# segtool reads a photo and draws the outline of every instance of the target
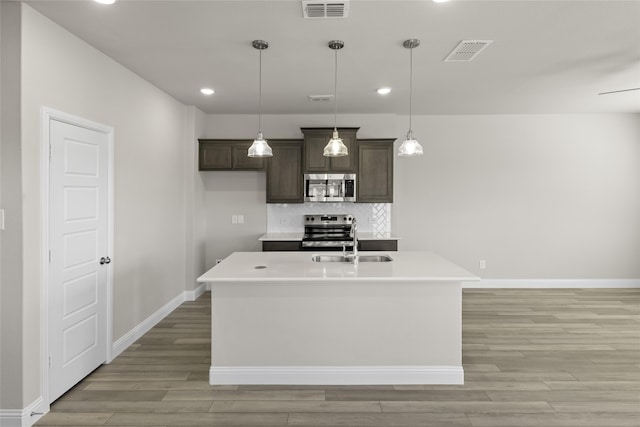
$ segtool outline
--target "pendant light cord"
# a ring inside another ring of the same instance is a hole
[[[261,133],[261,97],[262,89],[261,91],[262,83],[262,70],[261,72],[262,66],[262,49],[259,49],[259,133]]]
[[[412,71],[413,67],[412,62],[412,55],[413,47],[412,47],[408,50],[410,50],[410,106],[409,104],[410,109],[409,114],[410,112],[409,119],[409,133],[411,136],[412,132]]]
[[[337,101],[338,103],[337,94],[337,86],[338,64],[338,60],[337,56],[338,52],[338,49],[334,49],[335,58],[334,83],[334,129],[337,129]]]

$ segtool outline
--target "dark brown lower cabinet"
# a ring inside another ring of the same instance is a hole
[[[398,251],[398,240],[359,240],[359,250],[364,251]]]
[[[262,241],[262,251],[300,251],[302,248],[301,241]]]
[[[397,240],[360,240],[358,246],[360,251],[397,251]],[[262,251],[302,251],[301,241],[262,241]],[[309,250],[310,254],[313,250]]]
[[[266,198],[267,203],[304,203],[303,188],[303,174],[302,170],[303,140],[270,140],[269,143],[273,152],[273,157],[268,158],[266,170]]]

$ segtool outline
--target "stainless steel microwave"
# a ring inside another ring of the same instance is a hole
[[[313,202],[354,202],[356,199],[356,174],[304,174],[304,201]]]

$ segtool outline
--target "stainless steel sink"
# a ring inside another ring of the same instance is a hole
[[[390,262],[394,260],[388,255],[358,255],[357,257],[360,263],[361,262]]]
[[[339,255],[312,255],[312,262],[336,262],[353,263],[354,261],[354,257]],[[357,262],[389,262],[394,260],[388,255],[357,255],[356,258]]]

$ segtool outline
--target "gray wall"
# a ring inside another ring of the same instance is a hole
[[[16,351],[22,364],[8,365],[22,376],[20,381],[2,382],[2,395],[11,396],[23,388],[17,404],[11,402],[10,408],[24,408],[40,397],[40,288],[41,281],[40,237],[41,233],[40,212],[42,195],[40,191],[40,131],[41,107],[45,106],[113,127],[115,131],[115,247],[112,265],[114,269],[113,337],[116,341],[170,301],[185,291],[186,257],[195,258],[195,252],[186,253],[187,214],[194,215],[195,194],[190,205],[185,200],[187,152],[185,138],[192,138],[201,119],[192,111],[190,120],[185,106],[41,15],[26,5],[18,4],[22,11],[20,51],[22,57],[21,70],[21,174],[16,184],[22,187],[22,204],[23,238],[6,244],[25,245],[22,253],[23,279],[15,285],[21,286],[23,306],[20,312],[19,301],[8,315],[14,328],[21,335],[22,345],[19,349],[2,347],[3,370],[7,359],[10,363]],[[193,187],[193,169],[189,174],[189,187]]]
[[[640,114],[601,114],[596,115],[541,115],[413,116],[413,130],[426,151],[422,158],[395,158],[395,196],[392,231],[401,238],[400,250],[433,250],[484,278],[501,279],[640,279],[640,153]],[[256,250],[255,238],[263,232],[259,225],[265,215],[263,175],[239,178],[241,173],[201,172],[207,182],[207,218],[217,219],[207,223],[207,263],[237,250]],[[359,137],[397,137],[396,147],[402,141],[409,117],[389,115],[339,115],[339,126],[360,126]],[[290,116],[262,115],[266,138],[300,138],[300,126],[330,126],[332,117],[300,115]],[[236,137],[252,138],[255,116],[208,116],[206,136],[210,138]],[[230,225],[230,216],[236,205],[246,212],[254,212],[259,221],[244,227]],[[487,270],[479,270],[479,260],[487,260]]]
[[[0,231],[0,408],[21,408],[23,389],[22,379],[23,367],[22,355],[23,339],[21,320],[24,314],[23,305],[22,278],[22,205],[20,127],[20,33],[21,8],[19,3],[0,2],[0,207],[5,210],[5,230]]]
[[[199,285],[196,281],[199,276],[206,271],[206,263],[205,259],[206,253],[206,240],[205,193],[203,175],[197,173],[198,165],[198,144],[197,139],[204,136],[205,114],[193,106],[188,106],[186,111],[184,171],[185,181],[184,195],[185,221],[185,290],[189,291],[193,290]]]
[[[396,162],[394,229],[403,239],[401,247],[405,249],[431,249],[453,260],[485,278],[505,279],[640,279],[640,127],[640,114],[615,115],[459,116],[420,117],[414,120],[414,130],[426,149],[423,159],[399,158]],[[487,263],[487,270],[478,270],[478,263],[483,258]]]

